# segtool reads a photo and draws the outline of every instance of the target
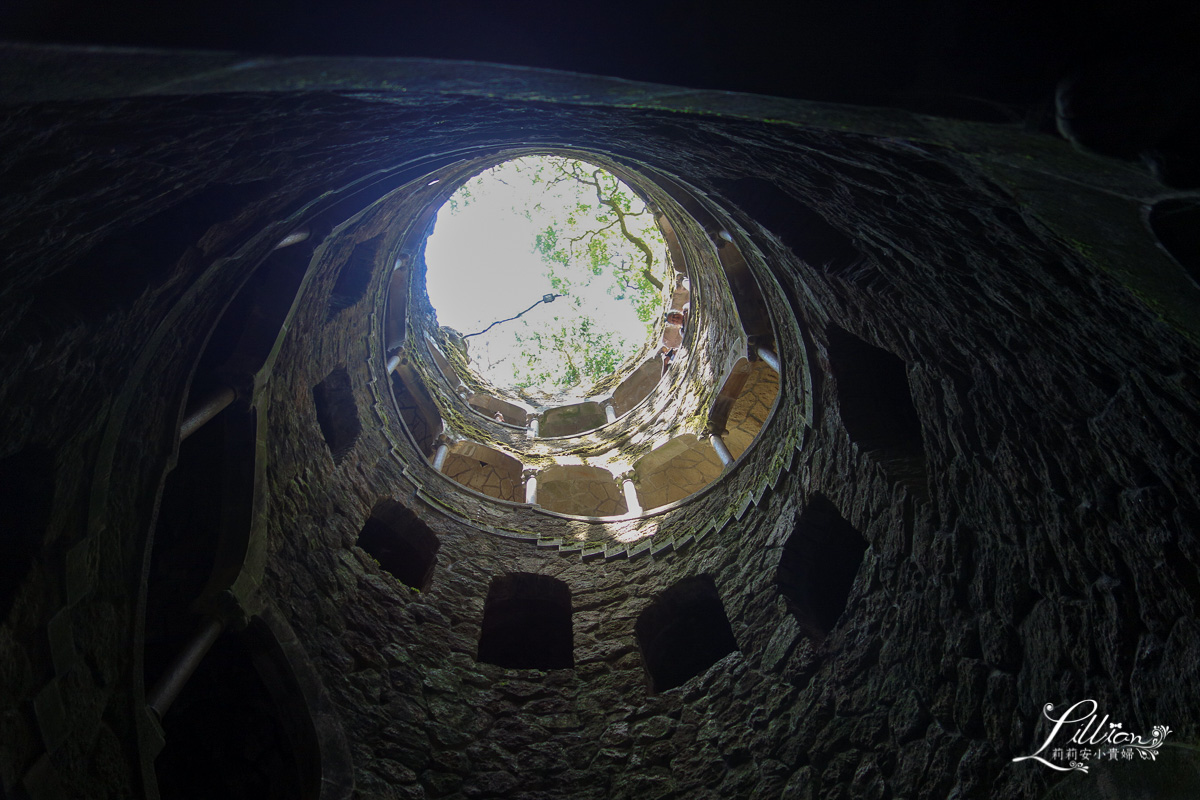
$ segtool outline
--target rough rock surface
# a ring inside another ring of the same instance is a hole
[[[155,727],[144,714],[146,639],[164,617],[189,621],[186,597],[144,607],[172,535],[156,527],[165,477],[180,454],[176,431],[223,309],[268,258],[291,259],[304,277],[278,343],[235,409],[254,408],[253,506],[243,523],[253,534],[234,562],[241,611],[270,623],[319,738],[324,795],[383,798],[1034,797],[1054,779],[1048,770],[1009,762],[1035,743],[1042,706],[1094,697],[1112,718],[1139,732],[1166,723],[1179,743],[1200,739],[1200,545],[1197,285],[1157,247],[1140,214],[1160,188],[1117,164],[1076,154],[1066,143],[997,126],[750,97],[696,93],[534,72],[351,62],[342,73],[307,71],[303,64],[210,72],[179,59],[172,89],[146,88],[135,60],[110,57],[95,78],[9,105],[0,119],[0,247],[6,255],[0,285],[0,418],[5,466],[30,464],[23,498],[52,497],[44,536],[12,537],[12,599],[0,626],[0,786],[37,797],[155,797]],[[382,263],[356,302],[330,304],[340,262],[325,256],[335,244],[401,236],[378,217],[368,226],[354,216],[388,191],[404,188],[411,212],[433,168],[504,147],[564,145],[597,151],[670,177],[729,220],[781,331],[789,327],[779,408],[738,468],[711,490],[654,523],[679,547],[599,559],[501,536],[469,521],[489,516],[543,537],[597,537],[593,529],[488,502],[437,482],[401,425],[381,364]],[[490,578],[509,572],[544,573],[571,587],[575,669],[514,671],[474,660]],[[739,648],[679,689],[652,695],[633,628],[638,615],[678,579],[711,575]],[[774,582],[784,545],[803,511],[820,494],[869,544],[837,623],[824,639],[803,631]],[[853,441],[839,398],[836,328],[901,360],[920,429],[920,448],[897,455]],[[413,592],[354,544],[374,505],[391,496],[410,507],[441,540],[429,592]],[[315,412],[312,389],[339,367],[346,369],[362,433],[335,464]],[[314,226],[309,242],[270,255],[275,242],[306,220]],[[689,544],[683,534],[724,523]]]

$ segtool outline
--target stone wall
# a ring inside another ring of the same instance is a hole
[[[869,111],[461,66],[448,69],[360,64],[334,76],[299,65],[197,73],[167,94],[139,83],[136,70],[74,88],[78,96],[8,107],[3,121],[2,294],[1,458],[28,459],[53,499],[45,536],[22,563],[0,635],[0,786],[36,797],[156,797],[154,728],[144,715],[143,607],[160,497],[195,367],[226,304],[283,236],[304,220],[325,221],[303,253],[310,266],[272,356],[241,403],[257,411],[254,524],[235,590],[255,616],[278,614],[295,633],[285,644],[324,741],[344,743],[345,770],[322,745],[324,793],[330,797],[1026,797],[1039,795],[1058,776],[1011,758],[1031,750],[1043,706],[1093,698],[1130,730],[1170,724],[1172,742],[1197,744],[1200,574],[1196,287],[1142,226],[1141,210],[1161,189],[1126,166],[1076,154],[1065,143],[1000,127]],[[438,189],[420,181],[438,164],[519,143],[589,147],[688,186],[705,206],[725,215],[774,321],[783,368],[780,406],[754,446],[720,483],[666,515],[604,528],[489,504],[438,479],[402,428],[383,365],[383,296],[391,264],[377,264],[361,292],[334,291],[352,248],[377,237],[400,242],[417,206],[436,202]],[[514,670],[475,661],[485,600],[493,578],[517,572],[551,576],[571,589],[574,669]],[[676,690],[652,693],[634,630],[640,615],[680,579],[710,576],[738,649]],[[840,404],[836,328],[900,359],[921,429],[920,472],[853,441]],[[805,511],[825,503],[867,544],[841,613],[827,632],[796,618],[775,577]],[[441,541],[427,592],[401,584],[355,543],[372,509],[389,497],[410,508]],[[319,421],[312,388],[343,368],[361,432],[336,460]],[[548,540],[611,540],[653,532],[671,547],[581,551]],[[377,198],[407,186],[400,198],[340,227]]]

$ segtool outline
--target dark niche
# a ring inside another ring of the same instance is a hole
[[[161,797],[179,800],[207,800],[214,797],[251,800],[315,800],[320,796],[322,767],[315,726],[293,670],[267,626],[255,618],[244,632],[227,632],[218,639],[162,720],[166,745],[154,762]]]
[[[607,423],[604,408],[594,401],[553,408],[543,412],[539,430],[541,437],[545,438],[574,435],[601,427]]]
[[[852,441],[882,465],[889,476],[904,483],[922,494],[926,491],[926,472],[924,448],[920,421],[912,399],[905,362],[894,354],[868,343],[832,324],[827,330],[829,360],[835,383],[841,418]]]
[[[547,576],[528,573],[510,573],[493,579],[486,599],[477,660],[504,667],[548,670],[574,667],[570,591],[564,582]]]
[[[327,320],[332,320],[339,312],[358,303],[365,295],[374,271],[379,241],[379,237],[357,244],[342,267],[331,293],[327,313]]]
[[[712,578],[706,574],[682,579],[663,592],[639,617],[635,625],[635,632],[654,692],[662,692],[678,687],[693,677],[702,673],[725,656],[739,648]]]
[[[335,463],[339,464],[353,447],[361,433],[361,426],[348,372],[343,366],[335,369],[312,390],[317,417],[322,433],[328,445]]]
[[[196,378],[190,392],[194,396],[200,396],[228,382],[231,376],[245,380],[261,369],[268,359],[299,290],[311,257],[312,247],[306,243],[272,251],[257,267],[226,308],[212,334],[196,370]]]
[[[787,541],[775,577],[776,586],[802,629],[811,637],[819,640],[828,635],[846,609],[848,598],[868,545],[864,537],[842,517],[831,501],[818,493],[809,501]]]
[[[376,504],[358,536],[358,545],[375,559],[382,569],[410,588],[425,592],[431,584],[440,542],[435,534],[410,510],[394,500],[386,499]]]
[[[1148,224],[1160,244],[1184,269],[1192,280],[1200,285],[1200,201],[1192,200],[1171,199],[1159,202],[1150,209],[1148,216]]]
[[[149,216],[123,230],[115,231],[80,258],[76,265],[55,277],[52,291],[44,291],[34,307],[57,318],[83,319],[93,323],[117,309],[127,307],[150,287],[158,286],[190,248],[205,249],[204,237],[214,225],[233,220],[270,191],[266,181],[256,181],[242,184],[215,184],[204,187],[180,200],[182,192],[170,192]]]
[[[144,671],[147,686],[152,685],[195,631],[197,620],[193,606],[209,585],[228,586],[240,572],[245,559],[252,524],[255,453],[257,424],[255,411],[242,411],[236,405],[228,407],[180,443],[177,462],[165,479],[151,546],[147,577],[144,640]]]
[[[416,371],[408,364],[402,361],[391,374],[391,383],[394,397],[401,418],[416,444],[419,451],[426,453],[433,451],[436,437],[442,430],[440,415],[429,390]]]
[[[4,487],[0,494],[0,623],[7,617],[21,585],[29,572],[47,534],[54,495],[54,464],[49,451],[39,447],[32,447],[0,460],[0,486]]]
[[[720,182],[722,190],[755,221],[772,232],[799,257],[811,266],[836,275],[856,267],[864,258],[849,235],[830,223],[817,211],[795,199],[772,182],[757,178],[742,178],[735,181]]]

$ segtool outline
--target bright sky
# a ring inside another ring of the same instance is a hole
[[[547,218],[535,212],[529,220],[519,210],[541,203],[546,214],[563,219],[579,198],[594,202],[594,194],[575,195],[576,191],[592,190],[571,184],[571,189],[552,197],[543,186],[530,183],[531,169],[517,171],[515,162],[508,162],[469,182],[470,201],[451,210],[449,203],[441,208],[426,247],[427,291],[440,325],[451,327],[464,335],[481,331],[493,322],[516,315],[553,290],[546,274],[547,266],[534,248],[535,236],[545,228]],[[618,301],[607,293],[608,279],[572,290],[583,306],[577,309],[568,297],[538,306],[517,321],[503,322],[486,335],[468,338],[472,366],[484,377],[500,387],[514,384],[513,362],[523,346],[516,343],[511,334],[576,314],[589,317],[629,342],[627,358],[645,342],[646,330],[630,301]]]

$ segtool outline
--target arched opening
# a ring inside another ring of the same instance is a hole
[[[430,341],[428,344],[428,350],[439,372],[449,386],[456,389],[462,383],[459,377],[454,370],[446,356],[437,345]]]
[[[477,660],[503,667],[542,670],[574,668],[570,589],[564,582],[548,576],[528,573],[511,573],[492,579],[485,603]]]
[[[709,575],[701,575],[682,579],[663,592],[639,616],[635,626],[635,633],[654,692],[663,692],[680,686],[690,679],[702,673],[730,653],[739,649],[714,583]]]
[[[802,513],[785,545],[775,577],[776,585],[802,630],[815,639],[823,639],[833,628],[846,609],[848,598],[868,545],[863,536],[843,518],[831,501],[819,494],[812,497]]]
[[[744,178],[722,183],[723,191],[756,222],[774,234],[801,259],[811,266],[835,274],[843,274],[851,270],[861,262],[862,256],[852,239],[811,208],[794,199],[773,182],[757,178]]]
[[[428,453],[432,451],[436,438],[443,429],[442,421],[436,405],[427,387],[411,364],[402,361],[391,374],[393,394],[399,413],[419,452]]]
[[[752,371],[752,366],[748,359],[742,357],[737,360],[722,384],[709,415],[709,428],[711,432],[720,435],[725,433],[730,414],[745,385],[749,379]]]
[[[733,243],[731,233],[722,229],[715,233],[714,241],[719,261],[724,271],[743,330],[750,336],[768,337],[772,336],[771,315],[762,296],[756,279],[740,249]]]
[[[594,402],[585,402],[548,409],[541,415],[540,436],[547,437],[568,436],[585,432],[603,426],[606,422],[606,415],[602,406]]]
[[[250,800],[315,800],[320,796],[321,762],[315,729],[295,677],[266,626],[255,619],[243,633],[227,632],[217,639],[162,721],[166,744],[156,759],[155,768],[161,796],[186,800],[210,800],[215,797]]]
[[[320,383],[313,387],[312,393],[318,422],[335,464],[340,464],[356,443],[362,429],[349,375],[345,367],[338,367],[332,371]]]
[[[357,243],[346,261],[341,267],[330,295],[327,316],[330,321],[343,310],[357,304],[365,296],[375,270],[381,238],[377,236],[365,242]]]
[[[721,476],[724,467],[719,457],[710,444],[693,434],[684,434],[655,449],[635,463],[634,470],[637,476],[637,494],[643,508],[649,510],[681,500],[705,487]]]
[[[653,390],[662,378],[663,373],[661,358],[655,357],[645,362],[620,384],[613,393],[612,402],[616,415],[620,417],[627,413],[644,400]]]
[[[772,411],[779,391],[779,377],[777,372],[762,360],[750,363],[751,370],[728,414],[725,424],[724,442],[733,457],[738,458],[746,451],[764,426]]]
[[[310,261],[313,249],[308,238],[299,244],[275,249],[255,268],[254,272],[227,307],[214,330],[196,367],[194,379],[189,391],[191,398],[202,397],[233,381],[239,386],[248,385],[268,359],[294,301]]]
[[[523,483],[521,477],[522,469],[521,462],[509,455],[482,444],[466,441],[461,441],[452,445],[443,466],[442,470],[448,477],[469,488],[497,499],[515,502],[523,501]]]
[[[622,489],[609,471],[603,468],[580,465],[549,466],[539,474],[537,502],[543,508],[565,514],[590,517],[613,516],[627,513],[628,509]]]
[[[906,364],[897,356],[862,340],[837,326],[827,328],[829,361],[835,382],[840,413],[851,440],[880,464],[893,480],[899,480],[922,495],[927,491],[924,448],[920,422],[909,388]]]
[[[492,396],[478,393],[468,398],[468,404],[484,415],[492,418],[499,422],[520,427],[525,427],[528,421],[528,413],[525,409]]]
[[[358,545],[378,562],[382,569],[407,586],[418,591],[427,591],[431,583],[440,544],[437,537],[411,510],[391,499],[385,499],[376,504],[359,534]]]
[[[409,269],[394,268],[388,281],[387,300],[384,328],[385,352],[391,353],[403,345],[407,334],[407,321],[408,303],[407,284],[410,277]]]
[[[1200,284],[1200,200],[1190,199],[1172,199],[1158,202],[1150,209],[1147,219],[1149,226],[1161,245],[1184,269],[1192,280]]]
[[[56,318],[66,315],[73,320],[97,321],[116,309],[130,304],[149,286],[159,285],[164,265],[174,264],[212,229],[222,223],[235,219],[249,207],[270,193],[268,180],[251,180],[241,183],[216,183],[205,186],[201,181],[181,187],[162,197],[156,211],[139,221],[123,219],[124,229],[114,224],[109,235],[81,257],[71,270],[60,273],[59,282],[45,292],[34,313],[44,313]]]
[[[38,447],[31,447],[0,460],[0,486],[4,487],[0,494],[0,524],[4,527],[0,537],[0,623],[6,618],[45,538],[54,499],[54,464],[49,451]]]
[[[252,522],[256,429],[256,414],[231,405],[181,443],[176,465],[165,479],[147,572],[144,666],[145,684],[152,687],[194,633],[198,622],[194,604],[208,592],[225,590],[232,584],[243,566]]]

